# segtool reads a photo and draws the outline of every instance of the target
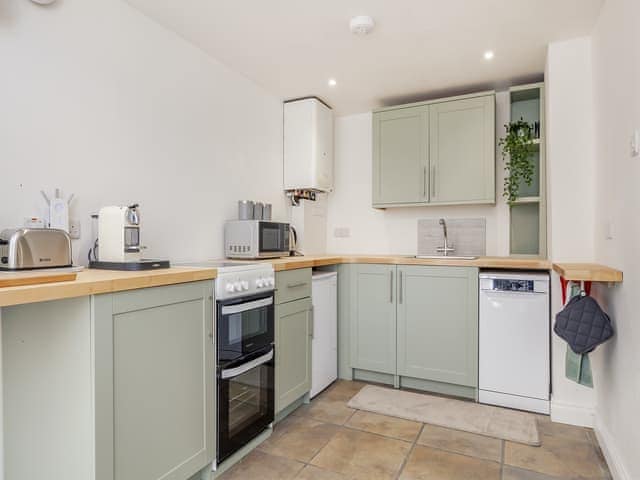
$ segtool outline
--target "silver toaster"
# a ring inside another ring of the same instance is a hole
[[[6,229],[0,232],[0,270],[16,270],[63,267],[72,266],[72,254],[71,239],[65,231],[56,229],[34,228],[18,228],[14,229]]]

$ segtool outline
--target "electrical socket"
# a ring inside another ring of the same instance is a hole
[[[631,155],[632,157],[636,157],[640,156],[640,130],[635,130],[632,135],[631,138],[630,144],[631,150]]]
[[[81,235],[81,224],[79,220],[75,219],[71,219],[69,223],[69,234],[72,239],[80,239]]]
[[[350,229],[347,227],[338,227],[334,229],[334,237],[339,238],[346,238],[350,237]]]
[[[613,220],[609,219],[607,222],[606,227],[606,238],[607,240],[611,240],[615,238],[615,225]]]

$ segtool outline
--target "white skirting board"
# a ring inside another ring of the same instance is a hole
[[[534,412],[548,415],[550,408],[548,400],[544,400],[501,393],[483,390],[479,390],[478,397],[478,401],[481,403]]]
[[[632,480],[631,476],[628,472],[623,462],[613,438],[610,433],[596,417],[595,433],[600,446],[612,476],[613,480]]]
[[[557,402],[552,399],[551,404],[551,421],[573,425],[593,428],[595,424],[595,412],[593,408],[584,406]]]

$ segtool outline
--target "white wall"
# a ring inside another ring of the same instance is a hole
[[[548,237],[550,260],[566,262],[594,262],[594,212],[596,204],[594,192],[595,184],[594,139],[591,61],[591,44],[589,37],[549,44],[545,77],[546,82]],[[556,421],[592,426],[594,421],[595,397],[593,390],[565,379],[565,362],[566,342],[552,334],[552,418]],[[558,275],[552,276],[552,316],[562,309],[561,292]]]
[[[596,136],[596,200],[595,257],[598,262],[623,270],[625,282],[612,288],[602,285],[596,287],[595,295],[611,316],[616,333],[613,339],[597,349],[594,359],[594,378],[597,401],[596,430],[616,479],[632,480],[640,478],[640,327],[637,302],[640,285],[640,197],[638,193],[640,182],[640,157],[631,158],[629,145],[632,131],[640,128],[640,5],[637,0],[606,0],[592,38]]]
[[[260,199],[274,203],[274,218],[288,219],[289,213],[282,192],[282,102],[137,12],[121,0],[60,0],[52,6],[42,8],[28,1],[0,0],[0,56],[2,63],[0,82],[0,228],[21,225],[24,217],[42,214],[44,203],[38,191],[61,187],[66,195],[76,193],[71,215],[82,222],[82,240],[74,242],[74,258],[84,263],[91,236],[90,214],[104,205],[140,202],[143,216],[143,242],[149,246],[148,255],[183,260],[223,256],[223,220],[235,216],[237,198]],[[4,469],[0,455],[0,479]]]
[[[74,256],[84,263],[91,235],[90,215],[104,205],[140,203],[143,223],[142,242],[149,246],[146,256],[185,260],[223,256],[223,221],[236,215],[236,201],[243,197],[274,203],[274,218],[288,219],[289,213],[282,192],[282,109],[280,101],[119,0],[60,0],[50,7],[40,7],[29,1],[0,0],[0,57],[3,65],[0,77],[0,157],[3,169],[0,178],[0,228],[21,225],[24,217],[42,213],[44,202],[38,190],[52,191],[57,187],[76,195],[71,214],[82,221],[82,240],[74,243]]]
[[[509,255],[509,242],[508,207],[501,196],[504,174],[502,157],[498,155],[496,176],[497,196],[498,202],[496,206],[470,206],[393,208],[382,210],[372,208],[372,121],[371,112],[337,118],[335,124],[335,191],[329,195],[327,239],[327,248],[330,253],[397,254],[415,255],[417,251],[417,219],[436,217],[463,218],[485,217],[487,231],[486,246],[488,255]],[[508,94],[500,91],[496,97],[496,137],[504,136],[504,124],[508,122],[509,113]],[[351,235],[347,238],[335,238],[335,228],[348,228]]]
[[[549,44],[548,49],[546,75],[547,164],[547,179],[549,208],[548,217],[549,251],[551,259],[567,262],[576,261],[592,261],[594,251],[594,241],[593,237],[595,200],[594,189],[596,181],[594,177],[594,140],[590,36],[577,39]]]

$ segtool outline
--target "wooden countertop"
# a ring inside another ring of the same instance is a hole
[[[85,270],[78,273],[76,280],[72,281],[0,288],[0,307],[83,296],[211,279],[217,278],[216,268],[173,267],[168,269],[140,272],[129,272],[98,270]],[[373,264],[451,266],[467,266],[490,269],[554,270],[568,280],[577,280],[611,282],[622,282],[622,272],[602,265],[583,263],[552,263],[547,260],[510,257],[479,257],[473,260],[437,259],[419,259],[409,256],[387,255],[323,255],[315,256],[288,257],[263,261],[273,264],[275,271],[281,271],[341,264]]]
[[[171,267],[172,268],[151,271],[131,272],[89,269],[78,272],[76,280],[63,282],[0,288],[0,307],[98,294],[196,281],[211,279],[217,277],[217,270],[209,268]]]
[[[588,281],[619,283],[623,281],[623,272],[603,265],[588,263],[554,263],[553,268],[556,272],[567,280],[578,281]]]
[[[468,266],[482,268],[509,269],[548,270],[552,269],[552,264],[547,260],[510,257],[479,257],[473,260],[439,259],[419,259],[411,256],[387,255],[337,255],[333,256],[311,256],[289,257],[264,261],[273,264],[275,271],[279,271],[339,264],[379,264],[447,266]]]

